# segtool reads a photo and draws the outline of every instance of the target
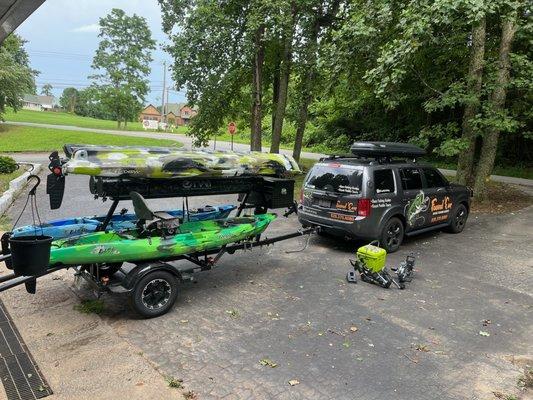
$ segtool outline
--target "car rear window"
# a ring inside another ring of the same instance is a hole
[[[348,166],[336,163],[331,163],[327,164],[316,164],[309,173],[304,184],[306,188],[311,188],[333,192],[357,194],[361,192],[363,177],[363,172],[362,168]]]
[[[392,169],[384,169],[380,170],[374,170],[374,180],[375,192],[376,194],[389,193],[395,193],[395,187],[393,173]]]

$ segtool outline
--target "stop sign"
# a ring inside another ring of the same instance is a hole
[[[236,131],[236,124],[234,122],[230,122],[228,125],[228,128],[229,134],[234,135]]]

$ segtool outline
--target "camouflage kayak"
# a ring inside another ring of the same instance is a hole
[[[13,230],[11,237],[15,237],[31,235],[35,232],[47,236],[51,236],[54,240],[63,239],[84,234],[95,232],[97,227],[104,221],[105,216],[94,216],[92,217],[83,217],[62,219],[49,221],[37,226],[29,225],[17,228]],[[202,221],[206,220],[227,218],[231,211],[237,207],[233,205],[223,205],[221,206],[207,206],[186,212],[185,219],[189,221]],[[138,220],[135,214],[114,214],[109,222],[107,231],[119,231],[135,229]],[[184,215],[183,210],[164,211],[171,216],[183,219]]]
[[[293,157],[287,155],[256,152],[243,153],[199,150],[191,151],[172,148],[152,147],[127,147],[105,146],[65,145],[65,152],[71,157],[63,166],[63,174],[77,174],[106,177],[139,178],[167,178],[190,177],[254,175],[287,176],[302,173]]]
[[[208,250],[216,249],[224,245],[251,238],[263,232],[276,217],[274,214],[263,214],[250,217],[239,217],[217,220],[187,222],[180,225],[178,234],[164,238],[162,237],[139,238],[137,230],[122,232],[98,232],[68,239],[53,241],[49,266],[58,264],[69,265],[76,265],[98,263],[113,263],[130,261],[153,260],[163,259],[186,254]]]

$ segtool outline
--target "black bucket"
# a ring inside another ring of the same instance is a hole
[[[42,274],[48,266],[50,258],[51,243],[53,238],[49,236],[20,236],[18,237],[10,237],[9,241],[12,258],[12,264],[14,272],[18,275],[23,276],[33,276]]]

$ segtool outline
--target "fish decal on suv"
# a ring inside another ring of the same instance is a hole
[[[423,191],[420,191],[415,198],[407,202],[405,209],[405,215],[409,226],[416,226],[419,222],[419,224],[423,224],[426,218],[421,214],[428,210],[429,204],[429,197],[425,195]]]

